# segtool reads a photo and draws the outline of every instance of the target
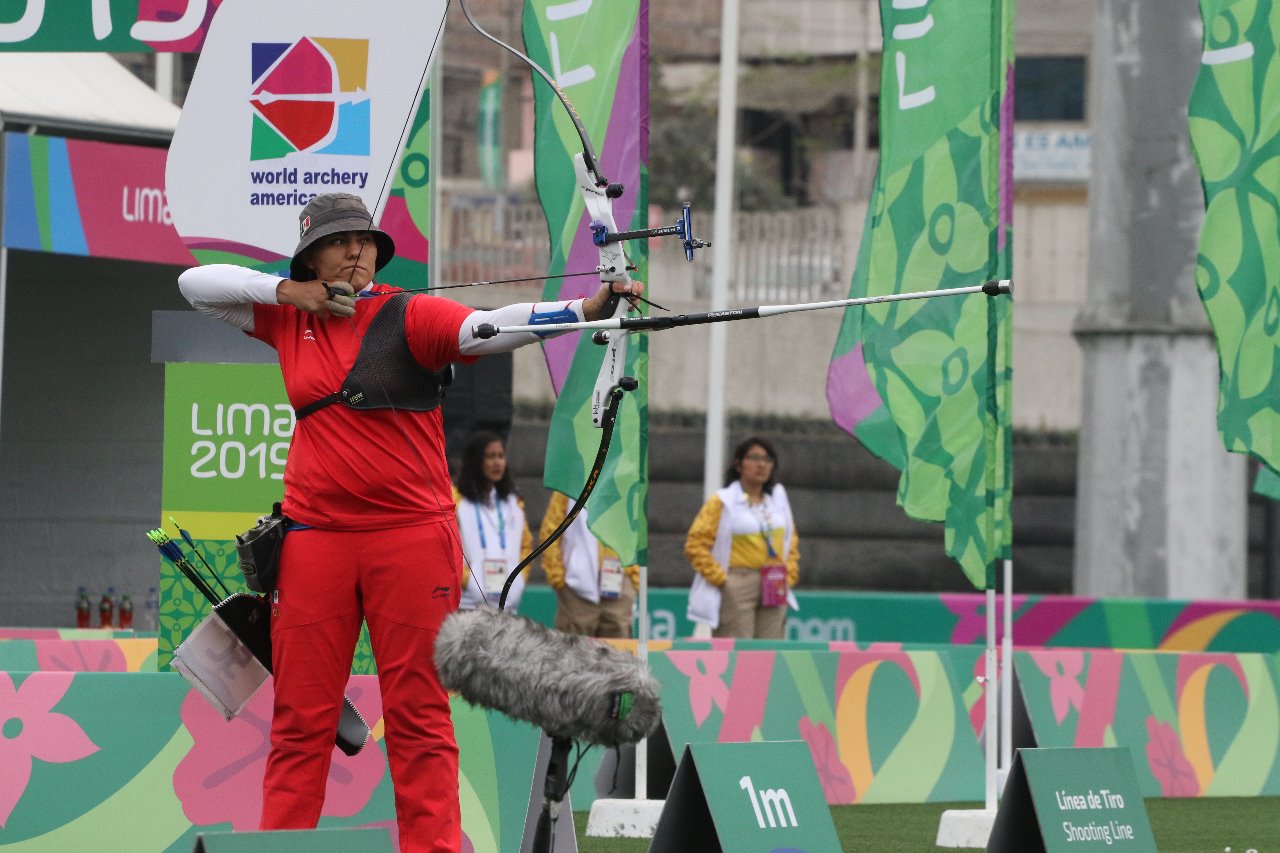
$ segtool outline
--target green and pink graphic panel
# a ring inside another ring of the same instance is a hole
[[[154,636],[153,632],[138,631],[127,629],[73,628],[39,628],[17,627],[0,627],[0,640],[85,640],[124,639]]]
[[[7,248],[180,265],[192,265],[195,260],[173,228],[165,197],[165,154],[164,149],[13,133],[5,133],[4,244]]]
[[[1097,599],[1067,596],[1013,596],[1013,639],[1016,646],[1039,646],[1233,652],[1280,651],[1280,603],[1269,601],[1182,601],[1158,599]],[[984,644],[986,609],[984,597],[976,594],[907,595],[873,594],[859,599],[851,616],[856,619],[860,640],[895,639],[908,642]],[[997,636],[1003,637],[1003,600],[997,602]]]
[[[226,0],[51,0],[3,3],[5,32],[0,44],[0,51],[29,52],[199,52],[213,15]]]
[[[1280,796],[1280,695],[1277,690],[1280,659],[1277,655],[1095,651],[1075,649],[1045,649],[1014,652],[1018,684],[1039,747],[1130,747],[1144,797],[1245,796]]]
[[[1013,639],[1017,646],[1055,646],[1236,652],[1280,652],[1280,602],[1269,600],[1229,601],[1185,601],[1161,599],[1102,599],[1049,595],[1013,596]],[[936,644],[985,644],[986,601],[982,594],[895,593],[800,590],[795,591],[801,608],[789,615],[786,632],[789,641],[821,644],[890,642]],[[689,641],[694,626],[686,618],[687,588],[650,588],[648,600],[653,648],[665,648],[664,643],[701,643],[702,647],[743,649],[755,641]],[[522,601],[520,613],[549,626],[554,619],[555,597],[546,586],[530,586]],[[1003,637],[1003,601],[997,601],[997,632]]]
[[[194,555],[183,545],[192,564],[222,581],[215,590],[245,591],[234,538],[249,529],[283,497],[283,473],[295,421],[277,365],[171,363],[166,365],[162,505],[158,526],[181,545],[179,529],[189,531],[197,547]],[[210,604],[177,569],[166,560],[160,566],[159,605],[159,665],[167,670],[174,650],[210,611]],[[358,675],[375,672],[367,632],[362,632],[353,668]]]
[[[95,639],[0,639],[0,671],[18,672],[29,671],[107,672],[157,672],[157,640],[153,637],[143,638]]]
[[[5,134],[3,243],[6,248],[187,266],[193,266],[198,261],[173,226],[165,193],[166,152],[159,148],[15,133]],[[429,99],[424,95],[390,192],[380,225],[396,240],[397,256],[387,273],[407,281],[424,281],[428,252],[429,204],[425,203],[429,182]],[[263,268],[284,267],[283,262],[216,255],[209,260],[248,260]]]
[[[956,670],[946,651],[907,651],[898,648],[835,652],[805,651],[671,651],[651,658],[651,664],[663,687],[664,720],[673,755],[682,753],[684,743],[803,739],[808,746],[829,804],[974,800],[981,798],[982,758],[962,695],[967,675]]]
[[[271,711],[271,689],[264,686],[237,719],[228,722],[175,673],[106,674],[65,672],[0,673],[0,767],[0,846],[9,851],[139,850],[190,853],[198,831],[256,831],[261,813],[261,792]],[[460,751],[460,783],[465,851],[504,853],[520,846],[539,739],[538,730],[454,701],[452,712]],[[382,708],[375,677],[352,677],[346,693],[373,727],[373,740],[353,758],[334,751],[321,827],[385,827],[396,837],[392,791],[383,742]]]

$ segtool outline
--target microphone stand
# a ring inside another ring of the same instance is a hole
[[[548,735],[551,741],[551,748],[545,773],[543,806],[537,823],[532,845],[532,853],[551,853],[554,845],[554,837],[555,825],[560,815],[563,800],[568,792],[569,782],[569,756],[572,740],[563,736]]]

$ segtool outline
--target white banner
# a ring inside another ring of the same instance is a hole
[[[290,256],[298,240],[297,212],[315,195],[333,190],[360,195],[378,220],[386,200],[385,185],[403,146],[402,131],[415,110],[431,52],[437,52],[447,0],[367,0],[354,15],[350,3],[336,0],[225,0],[212,21],[169,153],[166,175],[168,202],[174,225],[189,249],[197,253],[226,253],[260,263]]]

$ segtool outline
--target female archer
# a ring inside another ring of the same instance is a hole
[[[291,520],[274,593],[271,628],[275,697],[261,821],[261,829],[314,828],[322,810],[334,739],[361,621],[368,623],[379,680],[402,851],[459,851],[461,844],[457,750],[447,700],[432,660],[437,627],[459,604],[462,557],[444,445],[440,399],[449,364],[538,342],[539,334],[511,334],[480,340],[471,333],[475,326],[599,319],[611,315],[617,294],[639,293],[642,287],[625,281],[603,286],[592,296],[563,303],[518,304],[481,312],[444,298],[403,292],[372,280],[395,254],[391,236],[375,228],[363,201],[352,194],[332,193],[313,198],[299,214],[300,236],[286,279],[225,263],[192,268],[179,276],[180,289],[194,308],[242,330],[276,349],[286,389],[297,418],[285,472],[283,512]]]

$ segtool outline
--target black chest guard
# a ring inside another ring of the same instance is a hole
[[[432,411],[440,405],[446,387],[452,379],[452,369],[449,365],[437,373],[426,369],[412,357],[405,334],[405,312],[411,294],[402,293],[389,298],[375,316],[364,337],[355,363],[339,390],[296,410],[296,419],[301,419],[335,402],[357,410],[393,408],[408,411]]]

